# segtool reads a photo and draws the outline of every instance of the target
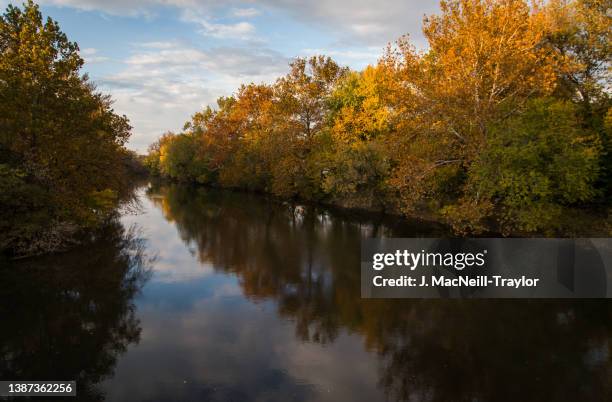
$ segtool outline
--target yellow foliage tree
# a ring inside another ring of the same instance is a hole
[[[402,194],[402,208],[409,211],[422,200],[448,191],[450,186],[461,186],[461,177],[469,165],[485,146],[490,127],[518,113],[529,98],[551,93],[556,84],[556,56],[545,44],[549,27],[549,22],[538,3],[531,7],[522,0],[452,0],[441,2],[441,14],[424,19],[424,32],[429,44],[428,53],[417,52],[406,38],[402,38],[395,49],[389,48],[381,63],[394,68],[399,77],[393,100],[394,110],[399,116],[394,146],[398,165],[392,182]],[[472,203],[478,204],[478,194],[469,194]]]

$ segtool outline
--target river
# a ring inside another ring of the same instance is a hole
[[[294,206],[254,195],[179,185],[146,185],[136,189],[136,202],[115,222],[80,247],[63,254],[5,264],[0,270],[1,323],[0,340],[0,375],[2,379],[77,380],[78,397],[69,401],[215,401],[260,402],[319,401],[339,402],[414,401],[612,401],[612,303],[608,301],[452,300],[360,300],[360,238],[375,236],[447,236],[445,227],[425,222],[363,216],[309,206]]]

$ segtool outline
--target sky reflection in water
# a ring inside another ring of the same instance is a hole
[[[340,217],[323,210],[282,205],[255,196],[172,185],[149,188],[144,199],[145,214],[124,219],[144,226],[150,247],[159,253],[153,276],[136,303],[143,326],[142,340],[122,358],[108,392],[112,400],[138,395],[140,400],[299,401],[455,400],[605,400],[610,390],[610,305],[606,302],[581,303],[476,301],[364,301],[359,298],[359,236],[444,236],[445,228],[419,222],[368,221],[363,218]]]
[[[0,331],[0,373],[2,379],[78,379],[81,401],[385,401],[607,401],[612,394],[612,304],[608,301],[360,300],[359,251],[361,236],[444,236],[445,228],[430,224],[348,216],[310,207],[295,208],[251,195],[176,185],[154,186],[138,189],[141,213],[125,216],[90,245],[62,255],[22,262],[0,271],[1,316],[8,331]],[[139,227],[138,237],[125,228]]]

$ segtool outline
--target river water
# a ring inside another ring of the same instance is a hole
[[[360,238],[376,236],[447,236],[446,228],[431,223],[358,216],[316,208],[284,204],[253,195],[185,186],[148,184],[135,190],[137,203],[125,209],[119,220],[70,253],[7,264],[0,269],[0,378],[15,380],[77,380],[78,401],[213,401],[260,402],[319,401],[612,401],[612,303],[607,301],[451,300],[360,300]]]

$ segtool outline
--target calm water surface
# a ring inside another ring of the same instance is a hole
[[[7,264],[0,269],[0,378],[5,379],[77,379],[79,396],[70,401],[334,401],[612,401],[612,303],[605,301],[522,301],[360,300],[359,256],[360,238],[368,236],[444,236],[446,229],[421,222],[392,222],[346,216],[310,207],[294,207],[249,195],[191,187],[149,185],[136,190],[140,206],[128,212],[81,248],[62,255]]]

